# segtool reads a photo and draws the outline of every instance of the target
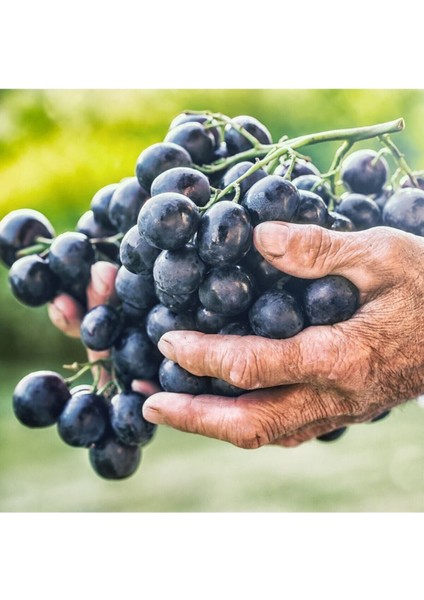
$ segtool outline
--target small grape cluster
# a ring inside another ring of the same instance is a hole
[[[424,236],[424,175],[412,171],[388,134],[403,129],[403,120],[362,128],[332,131],[273,142],[267,127],[251,116],[230,117],[205,111],[183,113],[174,119],[164,140],[143,150],[136,163],[135,176],[101,188],[93,197],[89,210],[81,216],[75,231],[57,235],[44,215],[29,209],[11,211],[0,223],[0,258],[9,268],[10,290],[21,303],[31,307],[44,305],[62,292],[71,295],[86,312],[81,325],[81,339],[86,348],[100,352],[109,351],[109,358],[74,366],[78,373],[66,379],[56,372],[42,371],[29,374],[17,384],[12,401],[17,419],[31,428],[57,424],[58,434],[68,445],[88,448],[91,465],[102,478],[121,479],[133,474],[141,461],[141,448],[152,439],[156,427],[144,419],[141,411],[147,396],[132,389],[134,380],[154,380],[164,391],[234,397],[245,391],[219,379],[195,376],[162,355],[157,346],[162,335],[171,330],[193,330],[206,333],[286,339],[310,326],[334,324],[351,318],[359,307],[359,289],[340,275],[307,280],[284,274],[264,259],[253,244],[253,228],[262,222],[275,221],[309,224],[344,232],[360,231],[383,224]],[[86,295],[92,264],[105,259],[119,266],[115,283],[116,298],[87,312]],[[310,143],[343,140],[327,173],[323,173],[297,149]],[[366,149],[349,152],[356,141],[378,137],[382,145],[381,151]],[[91,369],[97,374],[92,386],[72,386],[76,378]],[[317,439],[329,442],[341,436],[347,428],[340,428]],[[389,152],[398,166],[391,179],[385,155]],[[102,368],[110,374],[106,384],[98,386]]]

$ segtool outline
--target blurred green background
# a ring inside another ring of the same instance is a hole
[[[72,449],[60,442],[54,428],[32,431],[21,426],[12,415],[11,398],[16,381],[29,372],[40,368],[60,369],[62,364],[85,357],[80,342],[64,337],[49,324],[45,308],[31,310],[19,305],[8,292],[6,268],[0,268],[0,511],[313,511],[421,511],[424,507],[424,449],[421,436],[424,424],[424,411],[415,401],[393,411],[389,418],[377,424],[352,427],[346,436],[332,446],[313,442],[295,449],[265,448],[248,452],[221,442],[160,428],[153,443],[146,448],[140,470],[129,480],[117,483],[103,481],[91,471],[85,450]],[[0,218],[13,209],[27,206],[44,212],[59,233],[73,228],[98,188],[133,174],[137,156],[147,145],[162,140],[173,117],[185,109],[221,111],[231,116],[251,114],[266,124],[275,138],[335,128],[367,125],[404,116],[407,128],[394,138],[414,169],[424,169],[424,91],[413,90],[160,90],[0,90]],[[307,152],[322,171],[328,167],[337,145],[328,144],[313,147]]]

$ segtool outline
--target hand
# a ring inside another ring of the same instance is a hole
[[[266,259],[283,272],[303,278],[317,278],[331,274],[345,276],[360,289],[360,308],[352,318],[336,325],[308,327],[291,339],[274,340],[253,336],[224,336],[176,331],[165,334],[158,343],[162,353],[195,375],[216,377],[250,391],[235,398],[167,393],[152,395],[143,407],[144,417],[154,423],[164,423],[178,429],[224,440],[245,448],[254,448],[267,444],[293,446],[343,426],[371,419],[389,408],[416,396],[424,391],[424,320],[422,302],[424,295],[424,239],[400,231],[381,227],[355,233],[334,232],[315,226],[268,222],[255,227],[254,238],[256,247]]]
[[[94,264],[91,269],[91,280],[87,290],[87,305],[88,311],[98,305],[107,303],[114,298],[115,293],[115,289],[114,285],[118,267],[108,262],[100,261]],[[81,322],[84,314],[82,306],[70,296],[66,294],[61,294],[55,298],[48,308],[50,318],[53,324],[64,333],[69,336],[79,338]],[[137,391],[148,396],[157,391],[159,387],[148,381],[133,381],[132,388]],[[88,349],[87,352],[89,362],[95,361],[101,358],[108,358],[110,351],[97,352]],[[99,382],[99,388],[110,380],[110,376],[103,368]]]

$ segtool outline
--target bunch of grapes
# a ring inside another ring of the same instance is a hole
[[[80,338],[88,350],[109,351],[109,358],[74,366],[78,373],[68,378],[48,370],[29,374],[16,385],[13,398],[14,411],[20,422],[29,427],[44,427],[56,424],[59,435],[68,445],[88,448],[91,466],[102,478],[121,479],[133,474],[140,463],[142,447],[152,439],[156,427],[145,420],[141,411],[147,396],[132,389],[134,380],[153,380],[165,391],[235,397],[245,391],[219,379],[195,376],[162,355],[157,346],[162,335],[171,330],[189,330],[226,335],[287,339],[309,326],[330,325],[350,318],[359,307],[359,291],[350,281],[337,275],[309,281],[284,274],[263,258],[252,244],[253,227],[268,220],[317,225],[337,231],[358,231],[384,224],[424,236],[424,175],[412,171],[388,134],[403,129],[403,120],[368,127],[326,132],[273,142],[266,126],[251,116],[230,117],[205,111],[182,113],[173,120],[164,140],[145,149],[138,157],[134,176],[101,188],[93,197],[89,210],[81,216],[75,231],[56,235],[47,217],[31,209],[12,211],[0,223],[0,257],[9,269],[10,290],[20,302],[32,308],[50,302],[60,293],[70,294],[84,309]],[[116,297],[87,311],[85,296],[93,263],[104,259],[119,266],[115,284]],[[341,139],[342,143],[325,174],[297,149],[308,144]],[[381,150],[363,149],[351,152],[353,142],[378,137]],[[95,375],[93,385],[73,385],[79,376],[92,369]],[[344,427],[318,438],[323,441],[335,440],[345,432]],[[397,169],[390,175],[386,154],[393,158]],[[101,369],[110,373],[107,383],[99,385]]]

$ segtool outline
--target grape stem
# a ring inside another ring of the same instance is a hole
[[[79,363],[75,362],[71,364],[67,365],[62,365],[65,369],[77,371],[75,374],[65,379],[66,384],[71,384],[83,375],[94,367],[105,368],[107,371],[111,362],[111,359],[97,359],[99,360],[83,363]]]
[[[419,187],[418,183],[411,169],[405,160],[405,156],[395,144],[391,139],[388,134],[384,134],[379,137],[380,141],[387,147],[397,163],[399,167],[409,178],[411,182],[414,187]]]
[[[223,160],[218,161],[212,165],[196,166],[199,170],[207,174],[212,173],[231,166],[243,160],[259,159],[242,175],[223,189],[214,194],[209,203],[200,210],[204,211],[230,192],[245,179],[259,169],[275,162],[287,154],[292,154],[295,149],[324,142],[340,141],[344,142],[337,152],[332,164],[328,175],[335,178],[338,167],[343,157],[355,142],[378,137],[387,145],[391,143],[396,148],[391,140],[387,141],[388,134],[403,131],[405,124],[403,117],[392,121],[363,127],[332,130],[299,136],[276,144],[257,144],[252,148]],[[403,155],[398,151],[398,161],[404,161]],[[405,162],[404,169],[408,167]]]

